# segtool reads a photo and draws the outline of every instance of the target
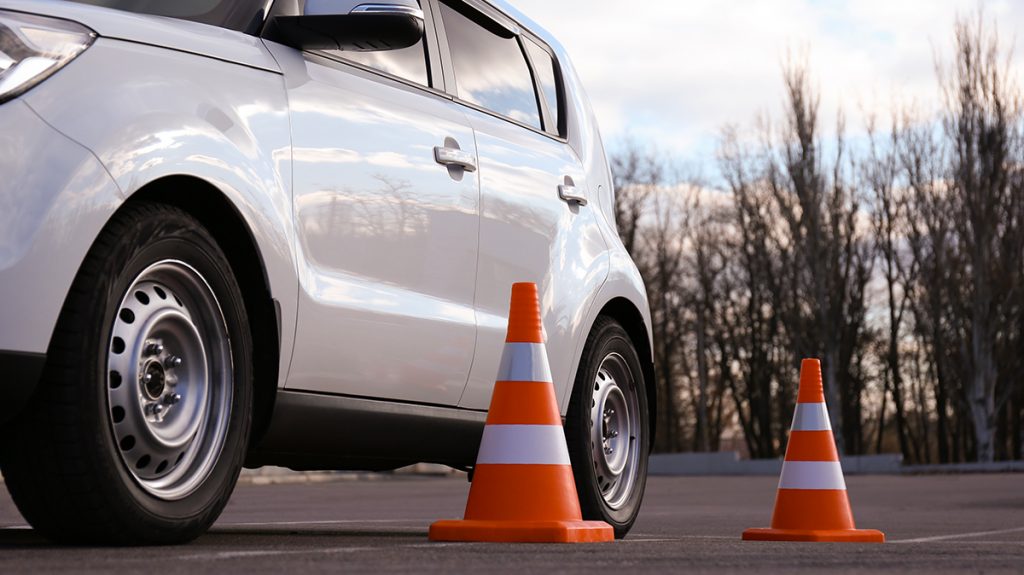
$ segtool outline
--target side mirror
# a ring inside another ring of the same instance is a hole
[[[307,0],[300,16],[279,16],[274,19],[276,34],[284,43],[297,48],[311,50],[375,51],[401,49],[414,45],[422,38],[424,30],[424,18],[422,10],[416,0],[388,0],[367,2],[363,0]]]

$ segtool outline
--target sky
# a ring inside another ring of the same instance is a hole
[[[759,113],[780,117],[783,99],[782,64],[788,53],[805,54],[821,96],[822,126],[826,135],[833,134],[837,110],[843,109],[849,134],[856,139],[870,113],[884,119],[906,101],[934,110],[939,98],[934,64],[936,55],[948,59],[951,53],[954,20],[958,14],[976,15],[979,0],[653,0],[646,2],[599,0],[508,0],[558,39],[569,52],[592,102],[607,146],[613,151],[627,138],[655,147],[681,162],[712,166],[718,139],[724,125],[752,126]],[[1019,76],[1024,75],[1024,59],[1017,34],[1024,33],[1024,0],[982,0],[987,22],[996,21],[1004,45],[1013,48],[1011,65]]]

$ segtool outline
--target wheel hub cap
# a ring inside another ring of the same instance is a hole
[[[592,457],[599,486],[607,504],[613,508],[620,508],[631,494],[638,468],[640,428],[636,384],[624,359],[619,354],[611,354],[603,360],[595,379],[591,418]]]
[[[147,268],[134,281],[123,299],[113,326],[108,361],[108,400],[111,426],[124,464],[137,483],[151,493],[167,500],[186,496],[202,483],[216,462],[226,436],[232,389],[231,360],[226,330],[220,308],[210,287],[195,269],[181,262],[165,261]]]

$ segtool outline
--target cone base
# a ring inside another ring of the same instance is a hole
[[[882,543],[886,540],[882,531],[867,529],[833,530],[802,530],[786,529],[754,528],[745,530],[742,535],[742,540],[753,541],[784,541],[807,542],[848,542],[871,543]]]
[[[614,540],[614,531],[610,525],[601,521],[557,521],[553,520],[542,521],[452,520],[442,520],[431,524],[428,537],[432,541],[492,542],[574,543],[605,542]]]

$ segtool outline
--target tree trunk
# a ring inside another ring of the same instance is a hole
[[[709,370],[707,358],[708,349],[706,330],[706,304],[702,301],[699,305],[697,312],[697,323],[696,327],[697,335],[697,356],[699,387],[697,406],[697,419],[696,438],[697,451],[709,451],[711,447],[709,437],[708,399],[709,379]]]
[[[845,451],[843,430],[842,407],[837,373],[838,355],[837,348],[830,345],[824,355],[824,386],[830,419],[838,454],[843,455]]]

